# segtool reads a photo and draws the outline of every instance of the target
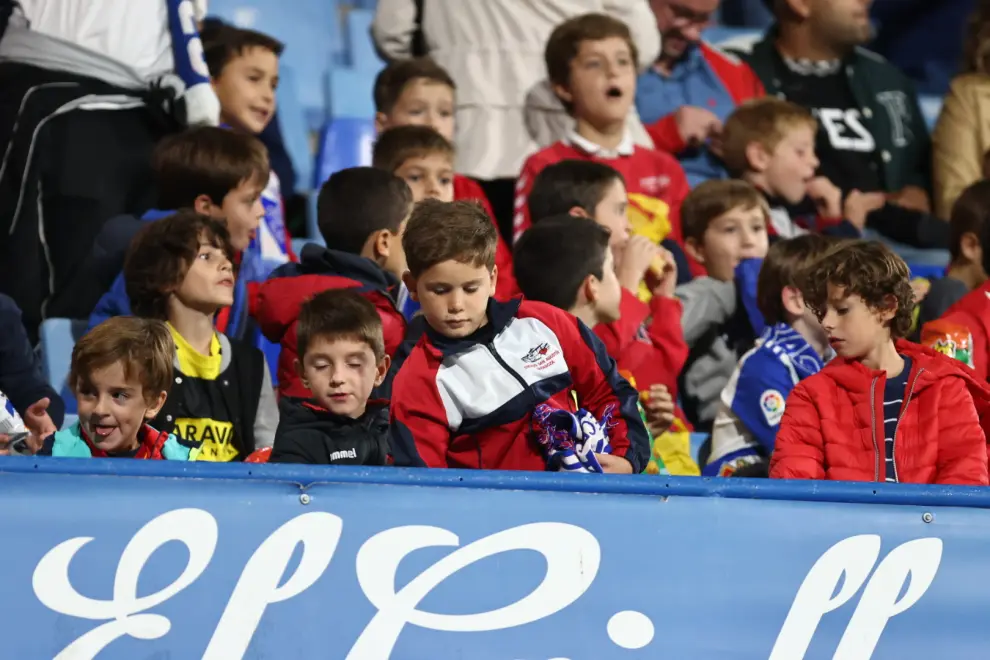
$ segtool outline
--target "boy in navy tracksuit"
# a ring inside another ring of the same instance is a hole
[[[515,300],[503,303],[491,298],[499,275],[495,266],[496,230],[481,208],[468,202],[445,203],[428,199],[416,206],[403,239],[409,270],[403,277],[412,297],[420,303],[427,328],[397,373],[392,387],[391,442],[395,465],[487,469],[547,470],[548,461],[534,435],[534,413],[541,404],[564,410],[584,409],[605,424],[612,452],[595,454],[604,472],[623,473],[642,472],[649,458],[648,434],[637,405],[638,394],[620,375],[601,342],[588,327],[569,313],[544,303]]]
[[[92,274],[98,278],[100,273],[114,273],[116,277],[91,314],[89,324],[90,329],[112,316],[131,315],[131,310],[121,271],[127,249],[143,222],[155,221],[172,214],[175,209],[187,208],[225,222],[239,263],[233,306],[218,314],[217,329],[234,338],[245,338],[249,324],[247,316],[249,292],[248,282],[260,282],[264,277],[259,259],[248,248],[255,236],[264,213],[260,197],[269,175],[267,151],[256,138],[217,127],[198,127],[164,139],[157,147],[153,161],[158,191],[158,208],[148,212],[139,221],[133,218],[118,218],[108,223],[98,238],[88,261]]]
[[[396,304],[400,287],[399,278],[407,267],[400,239],[412,206],[412,195],[406,182],[391,173],[367,167],[344,169],[332,175],[320,190],[318,201],[318,226],[328,248],[310,243],[302,250],[300,262],[285,264],[272,272],[270,279],[259,287],[257,297],[252,299],[251,315],[258,320],[262,331],[269,340],[281,344],[277,375],[280,395],[308,399],[312,392],[303,384],[295,365],[297,358],[296,326],[302,305],[316,294],[328,289],[354,288],[375,305],[382,320],[386,353],[392,356],[402,341],[407,325]]]

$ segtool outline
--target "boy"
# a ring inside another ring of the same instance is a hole
[[[376,128],[379,134],[396,127],[411,125],[431,127],[450,144],[454,145],[454,117],[456,85],[446,70],[429,57],[421,57],[390,63],[377,75],[374,86],[374,98],[376,109]],[[473,179],[454,173],[453,180],[453,200],[473,200],[478,201],[495,224],[496,219],[487,197],[479,184]],[[499,234],[496,255],[496,265],[503,274],[496,295],[506,300],[518,293],[511,272],[511,251]],[[453,168],[454,150],[451,146],[450,159]]]
[[[548,165],[566,159],[579,159],[607,163],[623,175],[627,188],[633,233],[647,237],[655,244],[668,237],[681,244],[680,207],[689,190],[684,171],[671,154],[636,147],[626,129],[626,122],[636,91],[636,49],[626,25],[616,19],[600,14],[586,14],[564,22],[553,31],[546,46],[545,57],[549,78],[555,92],[575,121],[575,129],[568,138],[532,155],[525,163],[517,184],[516,213],[514,220],[514,241],[531,225],[526,203],[536,175]]]
[[[902,482],[907,483],[988,485],[986,438],[979,419],[990,411],[990,389],[957,361],[902,339],[910,328],[913,297],[907,265],[887,247],[878,242],[850,241],[834,245],[803,275],[801,288],[808,306],[816,313],[837,356],[818,373],[801,381],[789,396],[770,464],[770,478]]]
[[[90,330],[73,347],[68,385],[76,397],[79,419],[73,425],[46,438],[39,454],[60,457],[127,457],[145,459],[194,460],[198,452],[194,445],[164,431],[158,432],[147,423],[156,418],[167,400],[172,374],[173,341],[165,324],[159,321],[129,317],[115,317]]]
[[[265,34],[224,24],[220,24],[203,35],[204,58],[211,75],[211,82],[221,106],[220,118],[222,125],[236,132],[256,136],[262,132],[274,116],[279,75],[279,58],[284,48],[283,44]],[[266,274],[279,265],[296,258],[291,249],[291,238],[285,223],[279,180],[274,171],[270,171],[261,199],[264,209],[264,219],[251,248],[259,257]]]
[[[157,145],[153,158],[153,168],[158,195],[157,208],[146,213],[142,220],[148,222],[157,220],[185,207],[225,222],[239,267],[233,305],[218,316],[216,325],[219,331],[236,338],[246,337],[249,325],[247,283],[263,281],[266,275],[257,254],[248,249],[255,237],[264,212],[260,197],[269,175],[269,165],[266,149],[256,138],[215,127],[197,127],[165,138]],[[142,224],[132,218],[119,218],[109,222],[98,239],[90,260],[106,262],[101,268],[117,277],[98,303],[90,316],[89,327],[93,328],[112,316],[130,315],[131,309],[121,271],[127,248]]]
[[[697,431],[710,430],[720,405],[720,396],[742,355],[751,348],[756,337],[762,333],[764,325],[755,303],[757,274],[768,249],[767,223],[769,211],[766,201],[757,190],[745,182],[733,180],[715,180],[702,183],[693,190],[684,203],[682,214],[686,252],[707,269],[708,275],[678,287],[675,293],[682,303],[681,325],[684,339],[690,350],[686,365],[681,374],[680,394],[684,411]]]
[[[927,294],[920,304],[918,324],[922,329],[922,344],[958,358],[973,368],[974,364],[970,330],[966,330],[966,346],[957,345],[950,326],[977,327],[976,336],[981,341],[980,364],[985,366],[984,335],[980,335],[981,324],[972,322],[963,308],[987,299],[985,295],[975,296],[960,307],[955,306],[971,292],[980,288],[988,279],[983,263],[983,237],[990,213],[990,181],[982,180],[965,189],[953,206],[950,221],[950,248],[951,260],[944,277],[934,280]],[[947,316],[951,309],[952,319]]]
[[[342,289],[321,292],[302,306],[297,327],[298,360],[295,365],[304,385],[314,393],[311,400],[283,399],[280,404],[280,420],[269,462],[347,465],[384,465],[390,462],[388,439],[388,404],[384,401],[369,401],[372,390],[381,384],[389,368],[389,356],[385,354],[381,320],[373,304],[357,292]]]
[[[759,274],[757,285],[757,304],[767,326],[757,347],[744,355],[721,395],[721,404],[713,426],[710,454],[703,472],[707,476],[732,476],[739,468],[760,463],[766,468],[789,393],[799,381],[820,371],[830,351],[825,333],[816,317],[807,308],[798,286],[798,276],[823,254],[829,243],[827,238],[815,234],[808,234],[780,241],[771,246]]]
[[[445,202],[454,201],[453,169],[454,147],[449,141],[432,128],[425,126],[408,125],[389,129],[379,134],[373,149],[372,166],[394,174],[404,180],[411,190],[414,203],[430,197]]]
[[[281,344],[277,377],[281,395],[303,399],[311,396],[294,365],[297,360],[296,327],[302,304],[315,294],[328,289],[354,288],[374,304],[382,320],[386,354],[392,356],[403,340],[407,323],[397,305],[401,277],[406,268],[401,237],[412,206],[411,191],[403,180],[388,172],[368,167],[344,169],[333,174],[321,188],[317,202],[318,224],[327,248],[311,243],[303,249],[299,263],[286,264],[273,272],[269,280],[260,286],[252,311],[266,337]]]
[[[637,407],[637,394],[619,374],[601,343],[585,325],[567,313],[543,303],[514,300],[504,303],[491,299],[499,272],[494,264],[496,229],[482,209],[472,203],[426,200],[417,206],[403,238],[409,269],[404,278],[411,295],[421,304],[427,329],[396,375],[393,386],[390,436],[395,465],[489,469],[546,470],[547,461],[533,435],[534,410],[542,403],[558,409],[571,409],[573,390],[577,405],[601,420],[611,417],[615,426],[608,432],[613,452],[597,456],[604,472],[642,472],[648,459],[648,434]]]
[[[885,204],[883,193],[863,193],[857,190],[850,192],[843,203],[841,190],[824,177],[815,176],[819,163],[815,153],[815,140],[818,124],[813,115],[803,107],[774,97],[766,97],[749,101],[739,106],[728,118],[722,130],[723,159],[730,175],[751,183],[765,195],[771,208],[768,229],[773,237],[790,238],[814,230],[833,235],[859,239],[866,222],[867,215]]]
[[[173,433],[199,448],[198,460],[219,461],[243,460],[257,448],[271,446],[279,417],[267,364],[260,350],[230,339],[215,330],[213,318],[219,310],[232,304],[234,287],[233,254],[226,228],[219,222],[188,209],[144,226],[130,247],[125,263],[124,276],[132,308],[136,316],[165,321],[174,342],[174,379],[166,405],[159,410],[154,422],[156,428]]]

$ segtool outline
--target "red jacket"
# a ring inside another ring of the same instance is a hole
[[[532,414],[537,405],[546,403],[556,408],[573,410],[572,390],[580,406],[600,419],[610,405],[615,407],[615,426],[609,433],[613,454],[628,459],[637,473],[645,468],[650,452],[648,435],[637,406],[638,393],[622,378],[596,335],[571,315],[545,303],[515,300],[504,303],[491,299],[488,306],[489,323],[468,339],[450,340],[428,328],[397,373],[392,387],[391,444],[395,466],[412,466],[545,471],[547,462],[532,434]]]
[[[327,249],[315,244],[307,244],[302,251],[300,263],[289,263],[279,267],[271,274],[270,279],[261,284],[251,302],[251,314],[258,322],[262,332],[270,341],[282,344],[278,366],[278,387],[281,395],[299,398],[309,398],[313,395],[303,385],[293,363],[297,360],[296,324],[302,305],[316,294],[329,289],[353,288],[370,300],[376,307],[382,321],[386,352],[391,356],[401,343],[405,332],[406,322],[393,300],[398,287],[398,281],[372,261],[354,254]]]
[[[770,478],[863,481],[884,481],[885,475],[883,400],[886,375],[881,371],[871,371],[859,362],[836,358],[819,373],[801,381],[789,395],[770,464]],[[961,364],[934,351],[906,341],[898,341],[896,350],[912,359],[906,394],[896,432],[895,466],[901,483],[988,485],[988,460],[986,436],[980,420],[990,421],[990,389]]]
[[[620,371],[629,371],[641,391],[648,391],[653,384],[664,384],[676,401],[678,394],[678,377],[686,362],[689,350],[683,336],[681,325],[682,304],[678,299],[654,296],[648,304],[643,302],[635,295],[623,288],[620,308],[622,317],[614,323],[596,325],[594,331],[604,344],[609,355],[616,360]]]
[[[948,309],[940,319],[924,324],[921,333],[921,343],[939,352],[955,358],[973,368],[978,378],[984,381],[990,380],[990,299],[990,279],[987,282],[967,294]]]
[[[495,258],[495,263],[498,269],[498,276],[495,295],[499,300],[506,301],[520,294],[514,275],[512,256],[511,251],[503,239],[490,204],[481,186],[471,178],[455,174],[453,184],[455,200],[471,200],[479,202],[492,220],[496,227],[498,239]]]
[[[699,45],[706,61],[718,77],[737,106],[748,100],[765,96],[764,86],[750,66],[737,57],[703,42]],[[647,126],[647,131],[654,143],[655,148],[675,154],[681,152],[687,146],[681,137],[676,122],[674,112]]]
[[[669,237],[683,247],[680,214],[681,205],[690,190],[684,170],[676,159],[668,153],[635,146],[629,137],[613,154],[607,154],[579,137],[573,135],[569,140],[558,142],[534,154],[527,159],[517,182],[513,234],[514,242],[531,224],[528,207],[528,199],[535,177],[547,166],[565,160],[590,160],[611,166],[623,176],[629,199],[628,213],[634,234],[646,236],[657,243]],[[691,260],[693,274],[704,274],[704,270]]]

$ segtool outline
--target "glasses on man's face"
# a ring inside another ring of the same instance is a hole
[[[668,2],[667,7],[672,16],[674,22],[681,26],[701,26],[706,25],[712,21],[712,12],[697,12],[681,5],[676,2]]]

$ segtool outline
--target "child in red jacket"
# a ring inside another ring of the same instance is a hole
[[[605,472],[626,473],[643,471],[649,456],[648,434],[639,411],[637,394],[621,376],[599,340],[586,325],[564,311],[540,302],[520,301],[500,302],[492,298],[499,273],[495,265],[496,229],[478,205],[464,202],[445,203],[428,199],[416,206],[403,239],[409,270],[403,277],[411,295],[420,303],[427,328],[401,366],[392,385],[391,442],[395,465],[489,469],[546,470],[549,463],[534,432],[537,408],[585,410],[607,426],[611,453],[598,453],[598,463]]]
[[[451,144],[455,142],[455,125],[454,114],[456,85],[446,70],[428,56],[390,63],[378,74],[374,86],[374,98],[376,109],[376,128],[379,133],[395,127],[411,125],[431,127]],[[511,251],[499,234],[496,252],[496,264],[501,272],[496,293],[500,299],[508,299],[518,293],[512,273]],[[452,181],[454,200],[473,200],[480,203],[494,224],[496,219],[489,201],[480,185],[474,179],[454,173]]]
[[[910,330],[913,301],[909,271],[904,261],[879,242],[849,241],[833,247],[803,275],[802,289],[808,306],[817,314],[837,355],[822,371],[800,382],[790,394],[771,460],[770,478],[984,485],[988,483],[987,444],[981,420],[990,410],[990,389],[960,363],[936,352],[901,339]]]
[[[537,174],[548,165],[567,159],[588,160],[608,164],[623,175],[627,190],[632,231],[656,244],[668,237],[681,244],[680,207],[690,188],[684,171],[672,154],[637,147],[625,127],[636,93],[636,49],[627,26],[620,21],[602,14],[586,14],[561,23],[550,36],[545,51],[548,76],[555,92],[575,121],[575,129],[568,138],[530,156],[525,163],[517,183],[513,235],[515,242],[532,222],[526,202]],[[694,274],[703,274],[705,270],[697,264],[691,264]]]
[[[281,265],[257,290],[257,294],[251,302],[251,313],[258,321],[262,331],[269,340],[281,344],[278,368],[278,387],[281,395],[308,399],[312,394],[303,384],[297,369],[296,325],[302,305],[316,294],[329,289],[353,288],[374,303],[382,320],[386,354],[392,356],[402,342],[406,328],[405,318],[397,307],[401,275],[407,267],[400,239],[412,207],[411,191],[403,180],[390,173],[367,167],[357,167],[339,171],[330,177],[320,190],[317,206],[318,225],[327,247],[310,242],[302,250],[300,262]]]

